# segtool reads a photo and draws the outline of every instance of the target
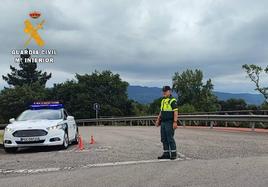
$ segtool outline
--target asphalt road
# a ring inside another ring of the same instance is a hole
[[[181,128],[176,131],[176,139],[179,153],[186,156],[178,160],[159,162],[155,160],[157,156],[161,154],[162,147],[159,138],[159,128],[151,127],[81,127],[79,130],[83,137],[85,146],[85,150],[79,151],[76,146],[71,146],[67,151],[56,150],[53,148],[40,148],[20,150],[17,154],[6,154],[0,149],[0,186],[94,186],[244,186],[261,186],[268,187],[268,134],[264,133],[230,132],[224,132],[206,129],[185,129]],[[97,144],[91,145],[88,143],[91,135],[94,135]]]

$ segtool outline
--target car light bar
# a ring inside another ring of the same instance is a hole
[[[46,101],[44,102],[35,102],[31,105],[30,106],[32,110],[45,109],[60,109],[64,107],[64,105],[59,103],[58,101]]]

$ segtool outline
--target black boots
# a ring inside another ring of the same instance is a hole
[[[169,159],[173,160],[177,159],[177,153],[175,152],[171,152],[171,157],[169,153],[163,153],[163,155],[157,158],[160,159]]]
[[[170,159],[173,160],[177,159],[177,153],[175,152],[171,152],[171,156]]]
[[[168,153],[163,153],[163,155],[158,157],[158,159],[170,159],[170,154]]]

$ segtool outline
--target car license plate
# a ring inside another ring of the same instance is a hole
[[[21,141],[24,142],[38,141],[41,139],[38,137],[24,137],[26,138],[21,138]]]

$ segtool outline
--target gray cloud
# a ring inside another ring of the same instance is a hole
[[[0,27],[1,33],[0,38],[2,42],[0,49],[1,74],[7,74],[9,65],[13,64],[12,57],[9,53],[12,48],[22,48],[24,42],[27,38],[23,32],[23,22],[27,17],[28,12],[32,10],[40,10],[46,22],[43,29],[40,33],[46,42],[46,48],[57,49],[58,53],[55,64],[40,65],[41,69],[52,72],[54,77],[48,82],[51,84],[73,78],[75,73],[90,73],[96,69],[101,70],[108,69],[121,74],[123,79],[133,84],[138,84],[152,86],[158,86],[171,83],[171,78],[175,71],[182,71],[188,68],[199,68],[203,70],[206,78],[211,78],[216,90],[232,92],[253,92],[253,87],[246,78],[240,66],[245,63],[256,63],[262,65],[267,64],[267,46],[268,38],[266,34],[268,29],[267,2],[263,0],[256,1],[244,0],[233,1],[229,0],[177,0],[162,1],[158,0],[114,0],[106,1],[102,0],[80,1],[69,0],[63,1],[15,1],[3,0],[1,8]],[[0,86],[5,84],[1,79]],[[36,47],[33,42],[30,47]]]

